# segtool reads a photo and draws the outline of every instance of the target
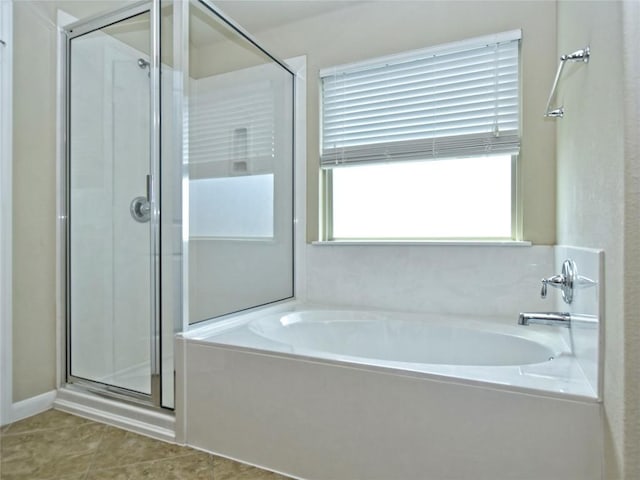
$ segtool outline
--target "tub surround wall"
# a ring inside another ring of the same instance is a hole
[[[573,352],[593,391],[593,395],[602,398],[602,376],[603,366],[602,347],[604,340],[604,283],[604,252],[600,250],[570,247],[566,246],[556,246],[555,251],[555,272],[560,273],[562,269],[562,264],[565,259],[570,259],[575,262],[579,276],[584,277],[579,283],[574,290],[572,303],[568,304],[563,301],[560,290],[550,288],[548,293],[549,305],[555,305],[555,311],[562,312],[569,312],[573,315],[570,333]]]
[[[236,350],[232,348],[178,340],[178,437],[191,446],[305,479],[348,478],[386,479],[447,478],[479,480],[499,478],[596,480],[602,478],[602,442],[599,404],[574,401],[472,386],[330,364]]]
[[[554,248],[549,246],[520,247],[490,246],[441,246],[435,245],[415,246],[379,245],[375,246],[307,245],[307,300],[314,303],[359,306],[389,310],[467,314],[484,317],[498,317],[516,324],[519,312],[549,310],[549,303],[540,299],[540,279],[554,274]]]
[[[551,247],[459,246],[415,246],[309,245],[307,249],[307,302],[388,310],[469,315],[516,324],[520,311],[568,312],[586,321],[576,321],[565,334],[593,390],[593,397],[602,398],[601,342],[604,338],[604,324],[600,321],[604,316],[604,252],[599,250],[562,246]],[[576,288],[572,305],[563,302],[560,290],[549,287],[546,300],[540,297],[541,279],[560,273],[564,259],[572,259],[576,262],[579,274],[597,283],[591,288]]]

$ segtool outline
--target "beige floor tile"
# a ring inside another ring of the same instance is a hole
[[[92,423],[71,428],[56,429],[7,434],[2,437],[0,448],[0,467],[2,474],[2,480],[25,478],[32,480],[39,479],[57,479],[66,475],[73,475],[86,472],[99,445],[105,427],[99,424]]]
[[[42,430],[46,430],[73,427],[94,423],[90,420],[63,412],[55,410],[49,410],[40,414],[14,423],[6,434],[16,434]]]
[[[170,444],[54,410],[3,427],[0,431],[0,480],[214,480],[285,480],[287,477],[221,458],[188,448]]]
[[[153,439],[116,428],[106,426],[100,447],[93,462],[94,468],[112,468],[116,466],[123,466],[136,463],[170,458],[187,454],[192,451],[187,448]]]
[[[214,462],[214,480],[287,480],[290,478],[275,473],[263,470],[244,464],[219,457],[215,457]]]
[[[185,455],[164,460],[141,463],[115,468],[90,471],[87,480],[192,480],[214,480],[213,465],[213,457],[204,453],[196,452]]]

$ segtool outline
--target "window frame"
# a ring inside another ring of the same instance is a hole
[[[319,239],[321,243],[458,243],[528,243],[523,240],[523,211],[520,156],[521,152],[511,154],[511,238],[499,237],[412,237],[408,238],[398,237],[390,237],[336,238],[333,233],[334,206],[333,201],[333,168],[325,168],[319,160]],[[319,84],[319,148],[318,155],[320,159],[323,143],[322,139],[323,111],[323,103],[322,72],[331,69],[341,69],[346,66],[337,66],[321,70],[321,74],[318,78]],[[519,135],[521,138],[522,98],[522,61],[521,57],[522,45],[522,34],[519,30],[518,56],[519,114],[520,120]],[[375,58],[362,62],[357,62],[353,64],[378,64],[391,57],[396,57],[413,53],[409,51],[395,55]],[[452,45],[457,43],[468,44],[478,39],[484,39],[491,36],[486,36],[431,47],[437,49],[442,46]],[[507,34],[511,35],[513,31],[495,35],[500,36]],[[413,160],[418,162],[423,161],[429,161],[431,157],[424,160]]]

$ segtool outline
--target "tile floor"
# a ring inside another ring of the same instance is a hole
[[[136,480],[140,479],[159,480],[286,480],[287,477],[187,448],[162,442],[55,410],[50,410],[41,414],[3,427],[0,431],[0,480]]]

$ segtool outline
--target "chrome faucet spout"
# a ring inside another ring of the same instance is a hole
[[[571,323],[571,314],[564,312],[525,312],[519,314],[518,324],[520,325],[527,326],[531,324],[539,324],[553,326],[557,326],[569,328]]]

